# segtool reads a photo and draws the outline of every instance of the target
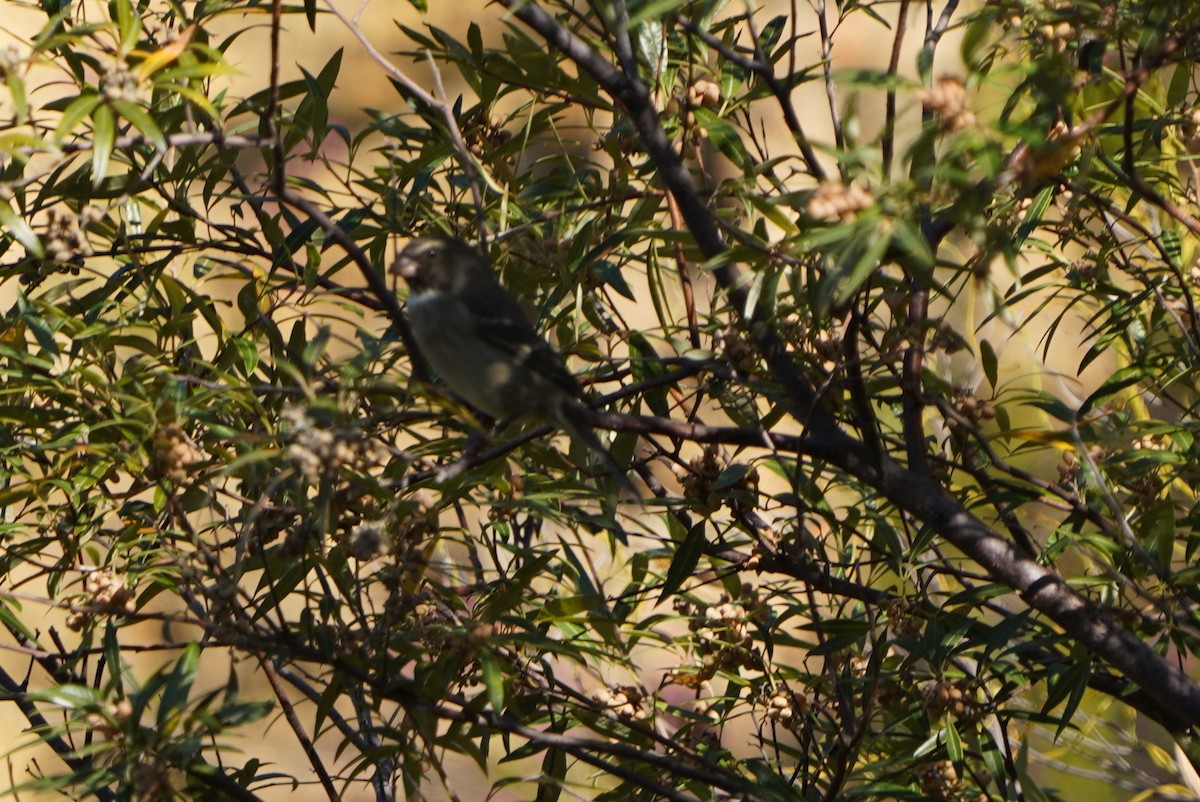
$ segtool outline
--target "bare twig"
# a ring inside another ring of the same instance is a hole
[[[259,662],[286,719],[302,748],[327,795],[331,802],[338,802],[341,798],[313,742],[306,731],[286,693],[286,689],[270,658],[261,658]]]
[[[890,177],[894,148],[896,113],[896,87],[889,82],[885,102],[885,121],[881,141],[882,173],[885,180]],[[888,75],[893,77],[897,75],[902,47],[907,28],[907,16],[911,0],[900,0],[895,27],[892,50],[888,67]]]

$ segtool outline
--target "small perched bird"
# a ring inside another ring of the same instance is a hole
[[[452,390],[477,409],[497,419],[523,418],[555,423],[596,452],[610,470],[629,488],[628,479],[587,423],[580,400],[581,387],[556,350],[535,332],[521,307],[497,280],[480,252],[460,241],[438,237],[422,237],[408,243],[390,270],[404,279],[410,288],[407,311],[412,334],[427,363]]]

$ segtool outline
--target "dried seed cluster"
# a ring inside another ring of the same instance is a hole
[[[1189,153],[1195,154],[1200,153],[1200,107],[1196,107],[1190,113],[1188,117],[1188,121],[1179,126],[1181,139],[1186,149]],[[1196,270],[1195,265],[1192,270]]]
[[[1135,450],[1162,451],[1170,450],[1171,445],[1171,441],[1170,437],[1164,434],[1154,434],[1137,437],[1133,442],[1131,447]]]
[[[806,209],[808,216],[819,221],[831,221],[850,222],[856,219],[858,213],[872,205],[874,200],[870,192],[854,184],[847,185],[837,181],[828,181],[819,185],[809,200]]]
[[[120,100],[133,102],[138,100],[138,80],[124,61],[114,61],[102,77],[100,83],[101,91],[107,100],[113,101]]]
[[[615,719],[635,721],[644,721],[651,717],[653,708],[645,694],[635,686],[614,686],[594,689],[590,695],[593,701],[602,708],[606,716]]]
[[[1076,38],[1076,30],[1073,24],[1067,21],[1061,21],[1056,23],[1048,22],[1037,29],[1037,33],[1045,42],[1049,44],[1054,52],[1058,54],[1064,53],[1069,45]]]
[[[68,615],[66,624],[72,631],[80,631],[94,615],[120,615],[134,612],[134,597],[133,590],[127,587],[123,579],[117,576],[110,569],[100,569],[88,573],[84,580],[82,595],[75,597],[73,603],[90,608],[85,610],[72,610]]]
[[[931,87],[917,92],[917,97],[923,108],[938,118],[943,129],[954,132],[975,126],[976,117],[966,106],[966,91],[964,83],[960,78],[952,76],[939,76]]]
[[[941,351],[947,354],[957,353],[968,347],[965,338],[960,334],[944,319],[937,323],[928,348],[932,351]]]
[[[977,711],[978,705],[966,684],[962,681],[953,681],[942,679],[926,683],[921,689],[923,706],[932,719],[937,719],[948,713],[959,719]]]
[[[922,792],[927,796],[939,799],[949,799],[954,797],[959,789],[960,781],[953,763],[948,760],[939,760],[934,762],[920,765],[917,770],[918,780]]]
[[[688,619],[688,627],[693,636],[693,651],[699,658],[699,666],[693,670],[676,669],[668,674],[670,681],[689,687],[697,688],[721,671],[734,671],[741,667],[761,668],[763,661],[754,647],[753,627],[767,616],[767,611],[760,601],[757,593],[750,585],[743,585],[741,598],[735,600],[724,594],[716,605],[703,606],[684,597],[677,597],[674,602],[675,611]]]
[[[959,387],[955,388],[954,407],[958,414],[973,424],[977,424],[983,420],[990,420],[996,418],[996,411],[990,402],[978,399],[972,389]],[[948,418],[947,425],[951,428],[959,427],[959,421],[954,418]]]
[[[704,79],[697,79],[686,88],[686,100],[690,109],[698,107],[707,108],[715,106],[719,103],[721,96],[720,86],[715,82]]]
[[[735,481],[717,487],[717,481],[729,466],[716,445],[706,445],[702,454],[691,459],[686,467],[676,467],[675,474],[683,489],[683,497],[695,503],[699,514],[710,515],[720,509],[723,504],[728,504],[736,513],[746,506],[752,507],[757,496],[758,475],[756,470],[750,469]]]
[[[57,262],[73,262],[92,255],[94,251],[84,232],[84,228],[102,219],[104,214],[98,207],[86,206],[77,214],[65,209],[52,209],[49,214],[46,230],[43,236],[43,243],[48,256]]]
[[[382,525],[378,522],[366,522],[356,525],[350,532],[346,542],[347,551],[350,556],[359,561],[364,561],[372,559],[386,550],[386,542]]]
[[[919,615],[918,607],[914,603],[899,599],[894,599],[885,603],[884,608],[888,617],[888,627],[896,635],[904,637],[918,637],[923,630],[923,621]]]
[[[283,410],[282,415],[292,426],[292,441],[287,450],[287,454],[303,478],[311,485],[318,485],[324,476],[336,476],[344,467],[351,466],[361,468],[385,463],[390,456],[390,452],[385,445],[377,441],[366,441],[318,426],[306,413],[302,407],[288,407]]]
[[[782,687],[762,694],[760,701],[766,709],[766,718],[772,722],[781,724],[785,726],[793,726],[809,709],[809,700],[805,695],[797,693],[786,687]]]
[[[13,44],[9,44],[0,49],[0,79],[6,78],[9,74],[18,70],[25,62],[25,55],[17,45]]]
[[[758,363],[758,355],[755,349],[735,330],[731,330],[719,335],[719,345],[727,362],[738,372],[747,375],[753,373]]]
[[[153,448],[154,474],[174,484],[181,484],[186,481],[193,467],[204,459],[204,455],[189,438],[179,423],[172,422],[159,427],[155,432]]]
[[[1073,451],[1065,451],[1058,466],[1059,482],[1065,484],[1075,484],[1078,480],[1082,463]],[[1100,464],[1110,455],[1101,447],[1097,445],[1090,448],[1088,454],[1093,463]]]
[[[512,132],[503,128],[502,122],[494,118],[485,118],[482,111],[478,111],[466,120],[462,125],[464,139],[470,152],[476,157],[482,159],[487,156],[494,150],[499,148],[506,144],[513,136]]]
[[[703,77],[694,81],[681,91],[677,91],[668,101],[666,105],[666,111],[668,115],[681,119],[688,128],[695,128],[697,124],[694,109],[701,108],[710,108],[719,104],[721,97],[720,85]],[[697,129],[701,136],[705,135],[704,131]]]
[[[126,724],[132,717],[133,710],[132,703],[127,699],[122,699],[110,705],[103,711],[94,711],[87,714],[85,720],[92,731],[104,737],[111,738],[120,734],[124,729]]]

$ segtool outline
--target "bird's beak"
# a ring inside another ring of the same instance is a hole
[[[416,276],[418,267],[416,260],[402,255],[393,263],[389,269],[389,273],[393,275],[398,275],[408,283]]]

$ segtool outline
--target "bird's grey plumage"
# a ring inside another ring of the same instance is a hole
[[[522,308],[497,279],[481,253],[465,244],[448,238],[423,237],[408,243],[391,269],[409,284],[408,314],[413,336],[428,364],[448,386],[472,406],[498,419],[529,418],[556,423],[600,455],[607,465],[628,487],[628,480],[586,422],[586,413],[577,401],[582,388],[556,351],[535,331]]]

